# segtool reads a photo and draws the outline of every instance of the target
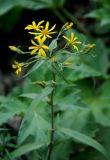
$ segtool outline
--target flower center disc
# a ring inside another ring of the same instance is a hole
[[[45,29],[43,29],[41,33],[44,35],[48,34],[47,33],[47,30]]]
[[[70,39],[70,44],[73,45],[75,43],[71,40]]]

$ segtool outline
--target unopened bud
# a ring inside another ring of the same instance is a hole
[[[97,44],[89,44],[85,46],[84,51],[85,53],[89,53],[96,45]]]
[[[52,57],[52,62],[55,63],[59,60],[55,57]]]
[[[11,50],[20,54],[24,53],[22,52],[24,51],[22,51],[18,48],[15,46],[9,46],[10,50]]]
[[[64,61],[66,62],[63,62],[63,66],[70,66],[72,64],[68,61]]]
[[[73,22],[70,22],[70,25],[69,22],[66,22],[63,26],[63,28],[67,30],[71,28],[73,26]]]
[[[43,87],[44,89],[45,85],[45,81],[36,81],[36,85],[37,84]]]

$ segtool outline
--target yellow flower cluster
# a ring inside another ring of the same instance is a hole
[[[29,50],[33,50],[31,52],[32,56],[34,53],[35,55],[37,51],[38,53],[38,57],[39,59],[42,55],[45,59],[46,58],[46,54],[45,50],[49,50],[49,47],[46,45],[44,43],[47,38],[53,38],[49,35],[56,33],[56,31],[53,32],[54,28],[55,30],[56,24],[51,28],[49,30],[49,23],[47,20],[45,27],[41,25],[43,24],[41,23],[44,23],[44,20],[41,21],[36,25],[35,21],[32,22],[32,25],[27,25],[29,26],[25,27],[25,29],[30,30],[31,30],[33,31],[28,33],[33,34],[35,35],[34,40],[35,38],[35,41],[31,40],[31,42],[33,45],[34,46],[30,46],[29,49]]]
[[[35,35],[34,36],[36,37],[34,37],[35,41],[31,40],[31,41],[33,45],[34,46],[30,46],[29,49],[29,50],[33,50],[31,51],[31,55],[36,54],[37,51],[38,54],[38,58],[42,57],[41,56],[45,58],[46,58],[47,55],[46,54],[45,50],[49,50],[49,47],[43,43],[45,42],[47,38],[52,38],[52,36],[51,35],[56,33],[56,31],[52,31],[55,29],[56,25],[56,24],[52,26],[49,30],[49,23],[47,20],[45,27],[41,25],[45,22],[44,21],[43,19],[42,21],[40,21],[37,25],[34,20],[32,23],[32,25],[27,25],[25,28],[25,29],[30,30],[31,30],[33,31],[28,33]],[[80,41],[76,41],[78,38],[74,36],[74,33],[71,33],[71,35],[70,40],[68,37],[64,36],[62,37],[64,38],[69,42],[68,45],[72,45],[74,48],[74,49],[78,51],[78,46],[77,48],[76,44],[81,44],[81,42]],[[68,22],[64,24],[62,28],[63,28],[64,32],[65,31],[69,29],[73,26],[73,24],[71,21],[70,25]],[[35,42],[36,40],[37,42],[37,43]]]
[[[29,52],[24,52],[22,51],[18,48],[14,46],[9,46],[9,47],[11,50],[21,54],[30,53],[32,55],[37,54],[38,59],[39,58],[41,57],[45,58],[48,57],[49,49],[49,47],[46,42],[48,42],[47,39],[51,39],[53,34],[57,33],[58,32],[54,31],[56,24],[54,24],[51,28],[49,25],[49,21],[48,21],[45,23],[44,19],[36,24],[36,22],[34,21],[30,24],[25,27],[26,30],[30,30],[29,31],[28,33],[34,35],[33,39],[31,39],[32,46],[29,46]],[[69,43],[66,43],[66,47],[70,46],[71,45],[77,52],[78,50],[78,46],[77,48],[76,44],[81,44],[81,42],[77,40],[79,38],[75,37],[75,36],[73,32],[71,32],[71,34],[70,38],[64,35],[65,32],[70,29],[73,25],[72,21],[71,23],[66,22],[62,27],[60,31],[57,36],[57,40],[59,37],[63,37]],[[21,72],[23,66],[29,65],[25,63],[18,63],[16,60],[12,66],[12,68],[16,69],[16,71],[15,71],[17,75]],[[49,56],[49,59],[50,57],[53,63],[54,63],[58,61],[56,58],[57,57],[53,57],[54,55],[53,56]]]

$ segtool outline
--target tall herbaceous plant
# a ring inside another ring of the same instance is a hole
[[[76,61],[81,55],[85,54],[90,53],[95,46],[95,44],[87,44],[80,39],[80,35],[76,36],[76,34],[72,32],[73,23],[65,23],[59,31],[57,29],[56,24],[51,27],[49,21],[46,22],[43,20],[37,23],[34,20],[31,25],[27,25],[25,28],[31,36],[30,45],[27,52],[23,51],[20,47],[10,46],[9,47],[11,50],[16,52],[20,55],[21,54],[29,54],[30,58],[26,61],[22,62],[15,60],[12,66],[16,73],[16,74],[24,77],[28,76],[33,72],[37,73],[38,77],[33,83],[34,86],[39,85],[42,91],[35,94],[28,94],[32,99],[32,101],[27,109],[26,113],[25,113],[19,130],[18,137],[18,148],[11,154],[12,158],[16,158],[22,155],[31,151],[35,150],[37,151],[36,158],[46,160],[55,159],[55,157],[60,159],[60,155],[64,153],[65,143],[69,142],[70,143],[73,141],[80,142],[93,147],[103,154],[108,159],[105,149],[97,142],[93,139],[75,130],[69,125],[71,117],[68,117],[68,122],[65,120],[63,112],[67,110],[75,110],[75,104],[77,100],[75,99],[77,87],[73,81],[69,79],[69,74],[72,74],[75,69]],[[47,71],[46,74],[47,79],[38,79],[43,73],[39,71],[39,67]],[[65,101],[64,94],[68,95],[70,90],[72,94],[71,101],[67,98]],[[56,146],[63,142],[62,149],[59,145],[59,150]],[[39,106],[42,108],[38,111]],[[32,135],[29,138],[28,135]]]

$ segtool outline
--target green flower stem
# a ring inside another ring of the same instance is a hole
[[[54,126],[54,96],[55,88],[55,84],[54,82],[53,84],[53,89],[50,96],[50,103],[49,103],[51,107],[51,127],[50,140],[49,148],[47,158],[47,160],[50,160],[51,158],[52,150],[53,150],[54,136],[55,129]],[[55,74],[56,73],[52,72],[52,79],[55,83],[56,80]]]
[[[90,33],[86,30],[88,29],[86,29],[82,26],[80,22],[76,21],[78,20],[72,15],[74,14],[72,14],[67,10],[65,8],[61,8],[62,11],[65,15],[66,16],[77,26],[80,31],[89,36],[90,36]]]

